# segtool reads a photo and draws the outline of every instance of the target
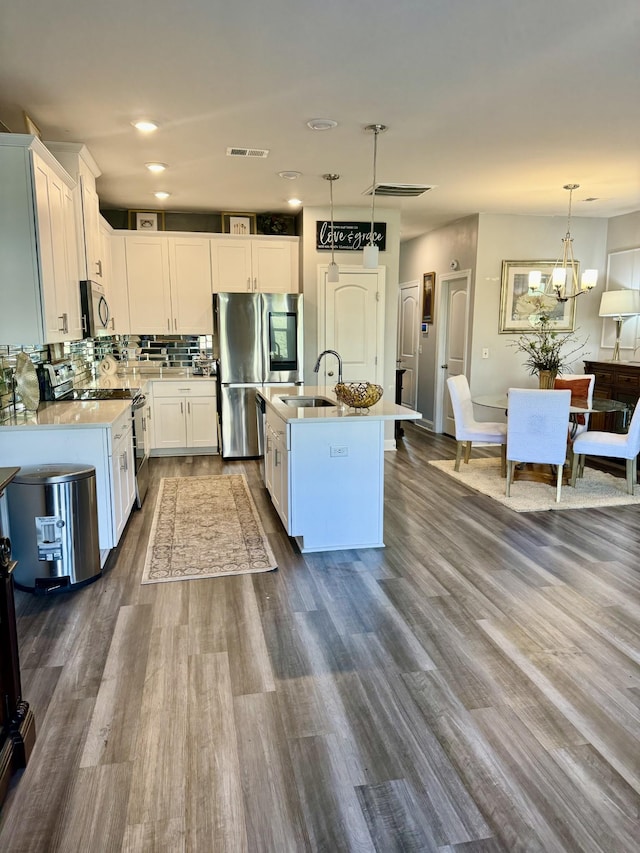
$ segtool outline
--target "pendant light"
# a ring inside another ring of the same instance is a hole
[[[328,267],[327,281],[330,283],[339,283],[339,268],[334,258],[334,252],[335,248],[334,239],[334,218],[333,195],[333,182],[339,179],[340,175],[333,173],[325,173],[322,177],[329,182],[330,188],[330,210],[331,232],[331,261]]]
[[[373,159],[372,207],[371,210],[371,226],[369,243],[365,248],[363,254],[363,268],[370,269],[377,269],[379,262],[379,250],[374,241],[374,226],[375,206],[376,184],[377,146],[377,140],[379,133],[384,132],[388,127],[381,124],[373,124],[365,127],[365,130],[373,132],[374,136]]]

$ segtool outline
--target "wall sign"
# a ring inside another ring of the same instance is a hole
[[[334,221],[333,227],[334,237],[334,246],[336,250],[359,251],[369,244],[371,229],[371,222],[340,222]],[[316,249],[319,251],[331,249],[331,221],[319,220],[316,223]],[[386,222],[374,222],[373,240],[375,245],[383,252],[386,248]]]

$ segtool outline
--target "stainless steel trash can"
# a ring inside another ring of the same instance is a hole
[[[34,592],[47,594],[75,588],[96,579],[101,573],[98,537],[97,504],[95,468],[91,466],[64,464],[49,464],[23,467],[6,490],[9,525],[13,556],[17,563],[13,578],[18,587]]]

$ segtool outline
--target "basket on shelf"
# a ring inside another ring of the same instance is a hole
[[[336,383],[335,394],[338,401],[355,408],[369,408],[379,401],[383,394],[383,390],[382,386],[363,381]]]

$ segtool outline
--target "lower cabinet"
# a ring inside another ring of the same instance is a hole
[[[265,484],[271,496],[272,502],[286,530],[290,534],[289,523],[289,498],[290,494],[289,481],[289,454],[290,450],[289,439],[289,428],[287,423],[269,409],[266,416],[265,455]]]
[[[265,431],[265,485],[288,535],[295,538],[302,552],[377,547],[383,547],[384,443],[384,420],[371,418],[345,418],[341,421],[285,420],[267,405]]]
[[[153,383],[152,423],[153,433],[151,455],[173,455],[177,452],[198,451],[205,453],[217,453],[216,400],[216,380],[197,379],[190,381],[161,380]]]
[[[111,466],[113,497],[112,505],[113,513],[113,528],[118,542],[126,524],[135,499],[135,463],[133,452],[131,415],[127,412],[112,428],[111,445]]]
[[[4,428],[0,448],[0,466],[24,466],[54,463],[77,463],[94,466],[96,471],[99,546],[102,552],[116,547],[135,501],[135,479],[130,409],[127,408],[110,426],[101,425],[60,428],[34,427]]]

